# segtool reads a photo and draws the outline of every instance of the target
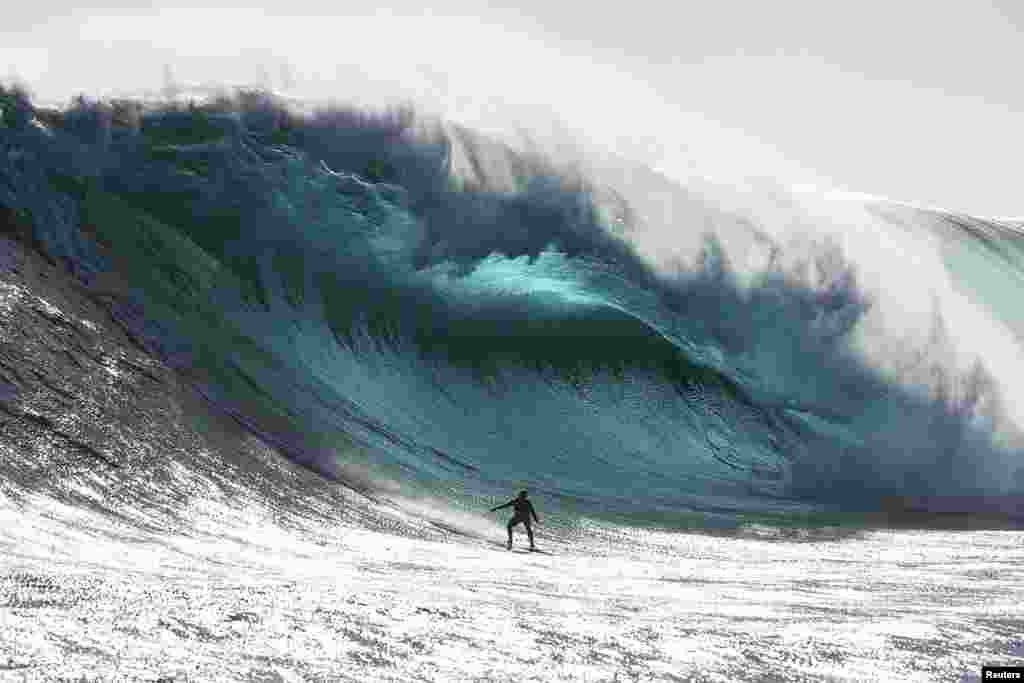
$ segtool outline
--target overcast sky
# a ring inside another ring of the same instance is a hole
[[[1024,215],[1024,76],[1024,4],[1018,1],[816,0],[579,3],[554,0],[523,0],[514,7],[458,0],[428,10],[413,2],[384,11],[352,3],[295,1],[266,8],[189,9],[181,3],[141,9],[114,0],[101,9],[84,9],[65,2],[18,3],[5,9],[0,32],[0,74],[18,74],[41,97],[63,99],[76,90],[97,93],[161,86],[164,63],[182,80],[260,80],[318,95],[377,97],[389,92],[416,96],[470,121],[487,121],[489,101],[551,110],[577,130],[641,151],[676,175],[685,175],[690,156],[698,160],[699,171],[773,176],[782,182],[827,185],[983,215]]]

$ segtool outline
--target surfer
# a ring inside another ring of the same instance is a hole
[[[527,498],[527,491],[524,490],[519,492],[518,497],[513,499],[507,503],[498,506],[491,509],[492,512],[509,507],[513,507],[514,513],[512,518],[507,525],[508,537],[507,548],[511,551],[513,540],[513,527],[520,523],[524,523],[528,536],[531,550],[536,550],[531,523],[531,519],[539,524],[539,519],[532,504]]]

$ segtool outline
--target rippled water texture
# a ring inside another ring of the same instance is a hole
[[[1020,600],[1024,554],[1018,533],[881,532],[850,540],[809,542],[640,533],[604,528],[551,539],[541,529],[538,540],[552,555],[512,552],[484,543],[387,535],[338,523],[281,529],[259,505],[241,510],[222,500],[194,506],[197,524],[172,533],[136,533],[121,541],[109,537],[125,534],[106,521],[37,500],[20,510],[4,504],[0,570],[0,641],[7,658],[5,680],[374,681],[974,681],[982,664],[1024,664],[1024,613]]]

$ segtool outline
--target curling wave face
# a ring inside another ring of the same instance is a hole
[[[5,90],[0,145],[0,206],[28,227],[36,246],[112,296],[114,315],[217,405],[291,457],[329,476],[344,477],[354,464],[371,467],[370,483],[386,479],[447,496],[452,504],[478,493],[524,484],[602,512],[872,510],[888,497],[988,497],[1024,491],[1019,375],[1023,241],[1017,226],[879,202],[804,201],[789,194],[733,195],[678,184],[647,168],[619,159],[588,167],[520,150],[406,110],[372,113],[334,108],[299,115],[266,94],[243,93],[194,105],[77,102],[65,112],[34,110],[25,98]]]

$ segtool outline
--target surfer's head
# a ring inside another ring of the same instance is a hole
[[[527,491],[525,490],[523,490],[519,492],[519,498],[526,498],[527,496]]]

